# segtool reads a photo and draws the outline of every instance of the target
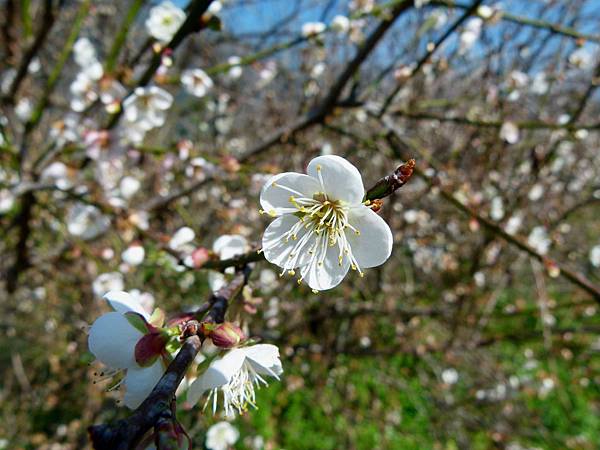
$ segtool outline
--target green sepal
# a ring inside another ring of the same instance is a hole
[[[131,311],[127,311],[124,315],[131,325],[143,334],[147,334],[149,330],[148,329],[147,322],[141,314]]]
[[[154,326],[158,328],[161,328],[164,324],[166,316],[163,310],[157,307],[158,308],[155,308],[149,320],[149,323]]]

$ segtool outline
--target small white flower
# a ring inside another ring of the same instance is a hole
[[[314,37],[322,33],[326,29],[326,25],[321,22],[308,22],[302,25],[302,36],[306,38]]]
[[[73,46],[73,54],[75,61],[80,67],[84,67],[96,61],[97,61],[97,57],[95,48],[91,42],[88,38],[83,37],[78,39]]]
[[[351,267],[362,275],[362,269],[380,265],[387,260],[391,253],[393,240],[391,230],[384,220],[363,203],[364,189],[360,173],[353,165],[343,158],[334,155],[318,156],[309,163],[306,175],[288,172],[274,176],[266,183],[261,192],[260,201],[265,213],[276,218],[265,231],[262,242],[263,251],[267,260],[283,268],[282,273],[296,274],[294,269],[300,268],[301,276],[313,290],[326,290],[338,285]]]
[[[145,252],[144,247],[138,244],[135,244],[130,246],[122,252],[121,257],[123,261],[127,264],[131,266],[136,266],[141,264],[144,260],[145,256]]]
[[[345,16],[341,15],[337,15],[332,19],[331,25],[331,29],[340,34],[349,32],[350,27],[350,20]]]
[[[149,332],[142,331],[130,321],[131,314],[141,316],[139,322],[147,324],[149,316],[145,310],[131,295],[123,291],[110,291],[104,297],[114,310],[98,318],[90,328],[88,339],[88,345],[90,350],[98,360],[113,370],[105,374],[104,378],[109,378],[126,369],[126,374],[122,381],[110,389],[115,389],[122,383],[125,387],[124,404],[133,410],[142,403],[162,376],[165,370],[161,357],[157,357],[151,364],[145,367],[140,366],[136,359],[136,347],[141,339]]]
[[[149,87],[139,87],[135,89],[134,93],[125,99],[123,103],[123,107],[126,120],[131,123],[134,123],[142,129],[146,131],[164,124],[166,117],[166,111],[172,106],[173,98],[170,93],[156,86]]]
[[[600,267],[600,245],[596,245],[590,250],[589,257],[590,263],[595,267]]]
[[[552,242],[549,238],[545,229],[543,226],[535,226],[528,237],[528,244],[532,247],[539,253],[543,255],[547,253]]]
[[[165,1],[150,10],[149,16],[145,23],[147,32],[154,38],[163,43],[168,43],[173,37],[186,19],[185,12],[170,1]]]
[[[448,369],[444,369],[441,375],[443,382],[447,384],[454,384],[458,381],[459,377],[459,375],[455,368],[449,368]]]
[[[14,111],[18,119],[22,122],[27,122],[30,118],[33,112],[33,105],[32,101],[26,98],[22,98],[15,107]]]
[[[505,230],[508,234],[513,235],[517,233],[520,228],[522,224],[522,217],[518,215],[515,215],[510,217],[505,226]]]
[[[80,72],[70,86],[70,91],[73,97],[72,98],[70,104],[71,109],[76,112],[82,112],[95,101],[98,99],[98,95],[96,91],[96,82],[92,79],[84,72]]]
[[[492,200],[491,205],[490,216],[493,220],[498,221],[499,221],[503,218],[505,213],[504,210],[503,201],[501,197],[494,197]]]
[[[226,450],[236,442],[239,438],[239,431],[232,425],[229,422],[223,421],[215,424],[208,429],[206,436],[206,447],[210,450]]]
[[[226,62],[231,66],[227,73],[228,78],[234,80],[240,78],[243,72],[243,69],[241,65],[242,59],[238,56],[230,56]]]
[[[14,206],[15,198],[11,191],[7,189],[0,189],[0,214],[4,213],[8,211]]]
[[[519,127],[513,122],[507,121],[502,124],[500,131],[500,138],[504,140],[509,144],[514,144],[518,142],[520,137]]]
[[[192,405],[197,403],[199,399],[205,392],[209,392],[206,404],[212,400],[214,414],[217,407],[219,391],[223,394],[223,403],[226,416],[233,415],[235,411],[241,413],[245,411],[249,405],[255,407],[255,386],[268,385],[263,376],[268,375],[278,379],[283,372],[278,350],[276,346],[268,344],[259,344],[252,346],[233,349],[220,358],[212,362],[205,372],[192,383],[188,391],[187,400]]]
[[[550,85],[545,72],[540,72],[533,76],[530,89],[533,94],[538,95],[543,95],[548,92]]]
[[[126,176],[119,182],[119,192],[122,197],[127,200],[137,193],[141,186],[141,182],[138,179],[131,176]]]
[[[75,203],[68,212],[66,218],[68,233],[86,240],[92,239],[105,232],[110,227],[110,220],[107,216],[103,215],[99,209],[91,205],[87,205],[82,203]]]
[[[242,235],[222,235],[213,243],[213,250],[222,260],[229,259],[242,254],[246,252],[248,248],[247,240]],[[210,288],[213,292],[218,290],[222,287],[226,285],[226,280],[225,275],[219,272],[210,270],[208,273],[208,280]],[[235,269],[232,267],[226,269],[225,274],[234,274]]]
[[[543,195],[545,190],[543,185],[540,183],[536,183],[530,190],[528,194],[528,196],[529,200],[533,201],[537,201],[541,199]]]
[[[94,294],[98,297],[103,297],[107,293],[111,291],[120,291],[124,289],[124,284],[123,275],[119,272],[110,272],[101,274],[93,281],[92,287]]]
[[[176,231],[169,242],[168,246],[172,249],[178,251],[184,249],[195,237],[195,233],[191,228],[187,227],[182,227]]]
[[[587,70],[592,68],[594,64],[594,58],[590,50],[585,47],[579,48],[569,55],[569,63],[577,68],[584,70]]]
[[[459,53],[464,54],[471,49],[477,40],[478,40],[482,30],[483,22],[481,18],[476,17],[468,20],[463,31],[462,32],[459,37],[460,43]]]
[[[213,87],[213,80],[202,70],[198,68],[196,69],[190,69],[183,71],[181,78],[181,82],[186,90],[186,91],[195,96],[200,98],[205,96],[209,90]]]

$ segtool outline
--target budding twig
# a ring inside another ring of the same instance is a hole
[[[369,189],[365,195],[365,200],[371,201],[381,199],[390,195],[405,184],[411,177],[416,164],[415,159],[411,159],[398,167],[395,171],[379,180],[371,189]]]

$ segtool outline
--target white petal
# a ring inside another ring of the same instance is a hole
[[[344,158],[334,155],[326,155],[314,158],[309,164],[307,170],[308,175],[318,180],[319,178],[317,167],[321,166],[321,175],[326,193],[330,200],[341,200],[351,204],[357,204],[361,202],[364,196],[364,188],[361,176],[357,168]]]
[[[189,388],[187,395],[187,402],[191,405],[197,403],[202,394],[206,391],[226,385],[235,373],[240,370],[245,360],[245,356],[242,350],[236,349],[230,351],[223,357],[214,361],[203,374],[194,381]]]
[[[124,384],[126,390],[124,397],[124,404],[131,409],[135,409],[146,399],[158,382],[164,373],[165,369],[160,358],[151,366],[143,368],[140,367],[128,369],[125,379]]]
[[[127,312],[135,312],[141,314],[147,320],[149,319],[149,315],[138,300],[125,291],[110,291],[104,295],[103,298],[108,301],[111,307],[117,312],[123,314]]]
[[[286,172],[275,176],[269,179],[263,187],[260,196],[261,207],[268,213],[279,215],[297,210],[290,201],[291,195],[312,198],[315,193],[321,191],[320,185],[317,180],[307,175],[290,172]]]
[[[287,242],[281,237],[286,233],[301,220],[297,217],[290,214],[286,214],[275,219],[266,229],[262,241],[262,247],[266,260],[281,267],[289,268],[290,269],[301,266],[307,263],[310,257],[307,250],[313,245],[314,237],[307,238],[311,241],[306,244],[293,267],[290,266],[290,254],[298,242],[309,231],[303,226],[297,234],[298,239],[294,240],[289,238]]]
[[[218,254],[221,259],[229,259],[235,256],[242,254],[246,251],[247,245],[247,240],[243,236],[239,235],[223,235],[216,240],[213,245],[213,251]]]
[[[273,376],[278,376],[284,372],[279,358],[279,350],[275,345],[267,344],[258,344],[242,349],[245,351],[247,360],[251,363],[256,371],[261,374],[267,374]]]
[[[393,237],[390,229],[386,222],[377,214],[365,206],[354,208],[349,212],[349,223],[361,232],[359,236],[353,231],[346,228],[346,235],[353,254],[361,268],[366,268],[378,266],[384,263],[389,257],[392,251]]]
[[[320,291],[330,289],[338,285],[348,272],[350,265],[350,261],[348,257],[344,257],[341,266],[339,262],[339,247],[336,245],[327,247],[326,255],[323,261],[323,265],[319,266],[316,262],[302,266],[301,271],[301,276],[311,288]],[[322,244],[327,246],[327,241]]]
[[[89,331],[88,342],[89,349],[99,361],[112,368],[117,369],[121,369],[138,366],[135,360],[135,346],[143,334],[131,325],[127,319],[119,312],[110,312],[98,318],[94,323]]]
[[[223,274],[219,272],[210,270],[208,273],[208,281],[211,291],[216,292],[227,284],[225,278]]]

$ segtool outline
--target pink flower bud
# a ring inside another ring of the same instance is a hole
[[[212,340],[213,344],[218,347],[227,349],[232,348],[240,344],[245,338],[243,331],[237,326],[229,322],[225,322],[214,327],[214,329],[210,332],[209,336]]]

